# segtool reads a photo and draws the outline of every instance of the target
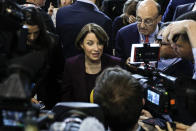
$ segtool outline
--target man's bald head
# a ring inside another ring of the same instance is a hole
[[[157,25],[160,21],[161,19],[160,12],[161,8],[160,10],[160,5],[156,2],[153,0],[145,0],[143,1],[142,1],[137,5],[136,16],[138,24],[137,24],[139,32],[144,35],[148,35],[152,34],[155,30],[157,26]]]
[[[141,10],[141,9],[145,11],[145,12],[149,14],[149,13],[153,13],[152,12],[156,15],[157,12],[157,15],[160,15],[161,9],[160,5],[156,2],[153,0],[145,0],[140,2],[139,2],[137,6],[137,10],[135,11]]]

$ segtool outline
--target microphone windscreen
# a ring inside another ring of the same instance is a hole
[[[94,117],[88,117],[84,119],[81,124],[80,127],[79,131],[105,131],[105,129],[102,123],[101,123]]]

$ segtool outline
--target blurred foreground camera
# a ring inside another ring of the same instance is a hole
[[[52,111],[55,113],[55,122],[51,124],[50,129],[50,131],[57,131],[59,127],[61,127],[63,131],[77,131],[82,128],[83,130],[83,131],[91,129],[89,127],[93,128],[90,130],[96,129],[96,128],[101,126],[102,124],[100,123],[104,123],[104,118],[103,113],[100,107],[96,104],[79,102],[63,102],[61,103],[57,103],[53,109]],[[85,125],[81,124],[84,122],[89,124],[88,125],[84,124]],[[92,118],[88,120],[88,119],[85,118],[90,118],[88,117],[93,117],[93,120]],[[101,122],[98,122],[99,121]]]

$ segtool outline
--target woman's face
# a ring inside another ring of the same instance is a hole
[[[38,25],[27,25],[28,29],[27,43],[27,44],[31,45],[30,44],[34,43],[37,39],[40,33],[40,31]]]
[[[86,58],[91,61],[97,61],[101,60],[101,57],[103,52],[103,48],[104,48],[103,44],[99,43],[99,41],[94,33],[88,33],[84,39],[81,45],[81,47],[84,51],[85,55],[85,59]]]

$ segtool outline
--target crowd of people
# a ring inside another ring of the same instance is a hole
[[[99,104],[103,111],[109,130],[114,131],[147,130],[154,130],[163,131],[159,126],[153,127],[143,123],[142,120],[153,117],[150,112],[144,109],[145,105],[144,89],[142,84],[138,80],[131,75],[130,68],[135,67],[135,68],[142,67],[142,64],[138,65],[130,64],[130,59],[132,48],[132,44],[151,43],[159,44],[160,47],[159,54],[160,59],[155,64],[151,66],[167,75],[192,79],[196,79],[196,36],[196,0],[172,0],[168,1],[148,0],[79,0],[48,0],[49,4],[48,12],[44,10],[46,0],[26,0],[25,4],[21,5],[26,20],[23,24],[28,27],[26,46],[28,53],[41,51],[44,58],[44,63],[36,73],[32,81],[32,103],[37,104],[44,103],[45,109],[50,110],[59,102],[91,102]],[[178,130],[184,130],[191,131],[196,130],[194,122],[196,122],[196,116],[186,108],[186,104],[184,99],[182,100],[181,95],[176,95],[177,99],[177,112],[173,118],[176,122],[176,129],[172,128],[168,122],[167,127],[169,131]],[[6,46],[4,45],[5,41],[9,39],[10,33],[6,32],[0,31],[0,54],[5,54]],[[161,36],[161,40],[157,41],[157,36]],[[196,109],[193,104],[192,108]],[[192,98],[194,101],[196,96]]]

